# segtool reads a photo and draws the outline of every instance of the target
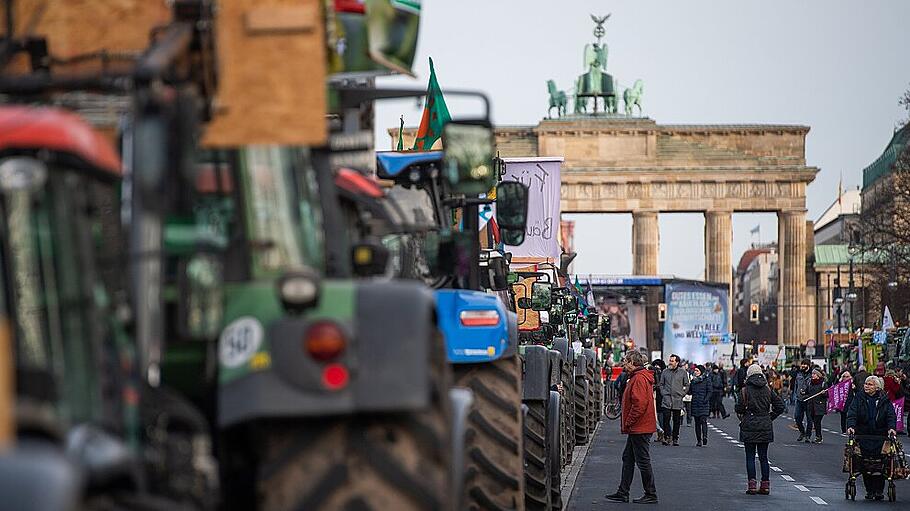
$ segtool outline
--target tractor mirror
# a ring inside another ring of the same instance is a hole
[[[493,187],[498,177],[493,164],[494,137],[492,129],[487,121],[473,122],[450,122],[443,128],[443,140],[445,151],[443,167],[445,176],[451,185],[454,192],[469,195],[477,195],[489,192]]]
[[[504,245],[521,245],[524,241],[527,219],[529,190],[527,186],[517,181],[505,181],[498,184],[496,188],[496,218]]]
[[[531,295],[532,309],[536,311],[542,311],[547,310],[550,308],[552,301],[552,284],[545,282],[533,282],[531,290]]]
[[[361,277],[375,276],[385,274],[388,266],[390,255],[389,250],[380,243],[367,241],[356,244],[352,250],[352,266],[354,274]]]
[[[508,265],[506,261],[503,257],[490,257],[482,268],[486,270],[481,275],[481,283],[484,288],[490,289],[495,291],[499,291],[508,289],[509,285],[508,279],[509,271]]]

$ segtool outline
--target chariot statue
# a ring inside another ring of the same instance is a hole
[[[590,15],[595,24],[594,34],[597,39],[596,43],[586,44],[584,52],[584,68],[586,72],[576,80],[575,101],[575,111],[579,113],[587,111],[587,100],[592,97],[594,101],[593,113],[598,113],[598,98],[602,98],[604,111],[611,113],[617,113],[616,89],[613,77],[606,72],[608,55],[608,45],[600,42],[605,33],[603,25],[609,18],[610,14],[599,17],[594,15]]]

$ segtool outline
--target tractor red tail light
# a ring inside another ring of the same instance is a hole
[[[325,387],[330,390],[340,390],[347,386],[350,377],[348,369],[344,366],[336,363],[327,365],[323,370],[322,375],[322,382]]]
[[[326,321],[322,321],[313,324],[307,330],[303,339],[304,349],[313,359],[322,362],[326,362],[337,358],[344,350],[346,346],[346,340],[343,332],[339,326],[331,322]]]
[[[488,326],[494,326],[498,324],[500,320],[499,313],[495,310],[465,310],[460,313],[460,321],[463,326],[471,327]]]

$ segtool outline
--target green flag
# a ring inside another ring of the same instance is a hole
[[[419,151],[430,151],[433,145],[441,136],[444,125],[451,120],[441,89],[438,84],[432,59],[430,57],[430,75],[425,106],[415,141],[412,149]]]
[[[403,114],[400,118],[400,125],[398,141],[397,147],[397,151],[403,151],[403,131],[404,125]]]

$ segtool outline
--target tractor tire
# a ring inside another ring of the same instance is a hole
[[[570,361],[564,359],[562,369],[562,384],[561,397],[563,421],[562,437],[563,445],[563,466],[567,466],[572,462],[575,443],[574,414],[574,382],[573,369]]]
[[[548,463],[550,470],[550,505],[552,511],[561,511],[563,507],[562,494],[562,480],[561,476],[562,466],[562,441],[561,437],[562,431],[562,401],[559,392],[551,391],[547,409]]]
[[[592,435],[595,429],[597,421],[596,402],[596,396],[594,372],[594,363],[592,358],[585,356],[586,367],[585,378],[588,384],[588,408],[587,412],[588,424],[588,429],[589,435]]]
[[[524,510],[524,479],[522,411],[521,363],[518,354],[487,363],[454,365],[455,386],[469,388],[474,394],[473,408],[469,413],[466,434],[465,493],[463,501],[468,509],[487,510]]]
[[[446,360],[443,342],[440,335],[431,350],[431,402],[426,410],[402,413],[377,414],[310,421],[276,421],[258,425],[253,430],[253,441],[246,445],[258,445],[261,454],[256,472],[255,500],[259,511],[318,510],[418,510],[453,509],[456,500],[451,478],[451,409],[448,393],[451,383],[451,372]],[[250,509],[241,502],[228,503],[232,509]]]
[[[576,445],[583,445],[587,443],[589,438],[588,406],[589,402],[589,393],[590,393],[588,381],[585,377],[580,376],[576,378],[574,385],[574,436]]]
[[[524,434],[525,493],[525,506],[528,511],[548,511],[550,507],[550,492],[551,480],[549,460],[547,421],[547,402],[534,400],[525,402],[528,409],[523,426]]]

